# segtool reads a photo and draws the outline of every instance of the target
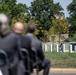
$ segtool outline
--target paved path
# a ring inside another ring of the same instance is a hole
[[[51,73],[48,75],[76,75],[76,73]]]
[[[51,68],[50,70],[50,74],[48,75],[76,75],[76,69],[72,68]],[[39,75],[42,75],[42,72],[40,72]],[[31,75],[37,75],[35,73]],[[35,70],[35,72],[36,72],[36,71]]]
[[[76,73],[51,73],[48,75],[76,75]],[[38,75],[43,75],[41,73]],[[33,74],[31,75],[35,75],[37,74]]]
[[[75,73],[76,75],[76,68],[52,68],[51,67],[50,72],[56,73],[54,72],[59,73]]]

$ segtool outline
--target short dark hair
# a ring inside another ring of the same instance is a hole
[[[32,23],[28,23],[30,24],[27,24],[26,30],[28,31],[26,32],[33,33],[34,33],[36,28],[36,24]]]

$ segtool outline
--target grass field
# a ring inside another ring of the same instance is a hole
[[[46,52],[44,53],[47,59],[48,58],[51,62],[51,67],[56,68],[76,68],[76,53],[64,53],[50,52]]]

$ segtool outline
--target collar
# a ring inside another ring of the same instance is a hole
[[[31,36],[35,36],[31,33],[27,33],[26,35]]]
[[[10,33],[11,32],[8,33],[5,35],[0,34],[0,37],[3,38],[9,35]]]

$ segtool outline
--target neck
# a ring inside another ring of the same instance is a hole
[[[27,32],[27,34],[35,34],[33,33]]]
[[[27,35],[32,36],[34,36],[33,33],[27,33]]]
[[[5,37],[11,32],[8,33],[4,35],[1,33],[0,34],[1,37]]]
[[[19,33],[13,32],[18,35],[22,35],[23,34]]]

